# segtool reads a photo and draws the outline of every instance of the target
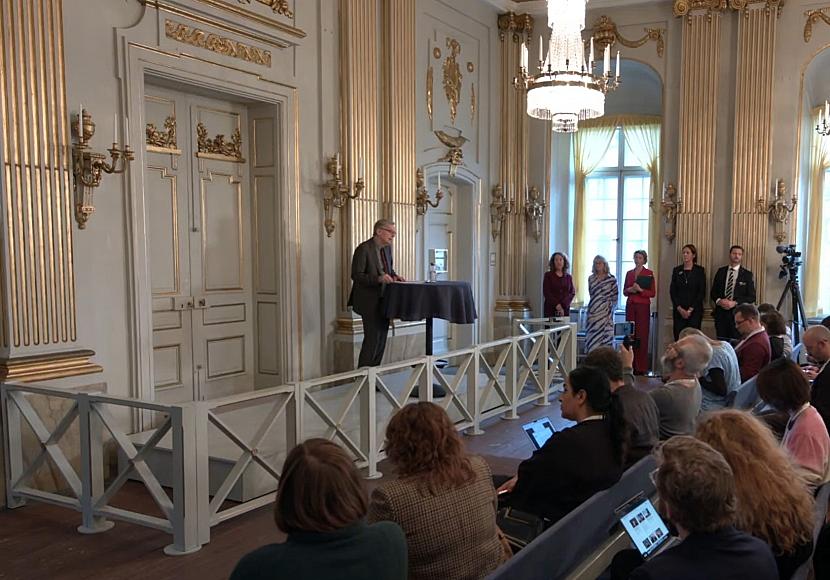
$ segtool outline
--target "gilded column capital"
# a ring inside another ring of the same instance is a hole
[[[532,36],[534,21],[533,17],[528,14],[518,14],[511,11],[498,15],[499,40],[504,41],[505,37],[508,32],[512,32],[514,42],[520,42],[523,35],[529,38]]]
[[[696,11],[704,11],[708,13],[715,12],[721,12],[725,10],[727,6],[727,0],[675,0],[673,8],[673,12],[675,16],[679,17],[688,15]]]

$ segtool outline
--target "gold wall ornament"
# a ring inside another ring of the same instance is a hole
[[[134,160],[134,155],[128,143],[122,148],[118,147],[117,138],[114,127],[113,142],[111,148],[107,149],[112,162],[108,162],[105,154],[92,151],[89,143],[95,132],[95,125],[90,114],[82,108],[72,127],[77,137],[77,141],[73,148],[73,172],[75,180],[75,217],[80,229],[85,229],[88,220],[94,211],[93,194],[96,187],[100,186],[103,174],[120,174],[125,172],[129,163]]]
[[[325,185],[323,203],[324,201],[324,226],[327,237],[331,237],[335,229],[335,223],[333,217],[333,209],[342,209],[348,201],[357,199],[365,189],[365,183],[363,177],[363,158],[359,160],[358,178],[353,185],[344,184],[339,152],[327,161],[326,170],[331,177]]]
[[[804,13],[806,20],[803,33],[804,42],[807,43],[811,40],[813,25],[820,20],[826,24],[830,25],[830,17],[825,12],[828,8],[819,8],[821,9],[809,10]]]
[[[675,0],[673,7],[673,12],[675,16],[685,16],[694,11],[700,10],[704,10],[708,12],[717,11],[724,11],[727,6],[726,0]]]
[[[471,85],[471,100],[470,105],[471,119],[471,123],[474,122],[477,108],[477,102],[475,90],[475,85],[473,82]]]
[[[497,23],[499,31],[499,37],[502,42],[508,32],[513,34],[514,40],[522,36],[529,38],[532,36],[534,21],[533,17],[528,14],[519,14],[512,12],[508,12],[499,15]]]
[[[538,244],[541,236],[544,216],[546,207],[546,202],[541,199],[541,191],[535,186],[527,190],[525,197],[524,213],[529,226],[529,230]]]
[[[450,148],[445,155],[438,160],[450,163],[449,175],[453,176],[456,174],[458,166],[463,165],[463,145],[469,140],[461,135],[461,131],[458,131],[458,135],[454,136],[450,135],[442,130],[433,131],[442,144]]]
[[[168,116],[164,122],[164,130],[157,129],[154,123],[147,123],[145,131],[146,135],[146,143],[148,150],[155,151],[181,153],[177,146],[176,123],[176,116]]]
[[[599,19],[593,27],[593,36],[595,48],[600,54],[604,51],[606,46],[613,46],[616,41],[628,48],[638,48],[650,41],[656,42],[656,49],[658,57],[662,57],[665,50],[664,29],[650,28],[644,28],[646,34],[641,38],[634,40],[627,39],[620,34],[616,24],[611,18],[606,15],[601,15]]]
[[[508,215],[515,213],[515,203],[505,195],[503,188],[500,184],[496,184],[492,189],[490,206],[491,232],[494,241],[498,238],[501,233],[502,225]]]
[[[434,58],[436,59],[440,59],[442,55],[442,52],[440,48],[440,47],[435,46],[437,47],[434,47],[432,53]]]
[[[275,14],[286,16],[288,18],[293,18],[294,14],[290,8],[287,0],[255,0],[259,3],[271,8]],[[251,4],[252,0],[238,0],[239,3]]]
[[[450,52],[446,58],[443,65],[443,87],[450,109],[450,118],[453,125],[455,124],[459,104],[463,78],[457,58],[461,51],[461,45],[456,39],[448,37],[446,40],[446,45]]]
[[[426,101],[427,113],[430,121],[433,121],[433,67],[430,65],[427,70],[426,81]]]
[[[424,216],[429,207],[437,208],[441,200],[445,196],[441,188],[440,179],[440,173],[438,176],[438,184],[434,200],[431,198],[425,183],[424,170],[420,167],[416,169],[416,180],[415,199],[416,215]]]
[[[224,134],[218,134],[212,139],[208,137],[207,129],[200,121],[197,125],[197,157],[209,158],[243,163],[245,160],[242,156],[242,139],[240,129],[236,128],[232,133],[230,142],[226,142]]]
[[[774,224],[775,224],[775,232],[774,236],[779,243],[783,242],[787,237],[785,226],[789,220],[789,216],[795,211],[798,201],[797,194],[793,191],[789,204],[786,201],[786,187],[783,179],[779,178],[776,183],[776,190],[774,199],[767,204],[765,202],[765,208]]]
[[[272,63],[271,51],[247,45],[238,41],[170,20],[165,20],[165,33],[167,37],[182,43],[211,51],[224,56],[228,56],[270,68]]]
[[[660,211],[663,215],[666,226],[666,230],[664,234],[669,243],[672,243],[676,236],[676,228],[677,216],[682,208],[682,202],[674,184],[670,182],[665,186],[662,198],[659,204]],[[655,209],[656,201],[652,198],[649,203],[650,208]]]

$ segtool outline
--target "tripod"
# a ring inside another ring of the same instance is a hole
[[[793,330],[793,345],[799,344],[799,325],[803,331],[807,329],[807,320],[805,314],[805,310],[799,287],[796,269],[788,269],[788,280],[775,309],[780,310],[789,291],[791,299]]]

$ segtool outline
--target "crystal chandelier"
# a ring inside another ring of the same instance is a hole
[[[815,128],[816,132],[820,135],[824,137],[830,135],[830,105],[827,100],[825,102],[823,111],[823,115],[820,112],[819,119]]]
[[[579,121],[599,117],[604,114],[605,94],[615,89],[620,82],[619,65],[619,51],[617,55],[615,76],[611,76],[610,45],[605,46],[603,58],[603,74],[598,76],[593,75],[594,56],[593,37],[590,41],[590,49],[587,62],[585,56],[585,46],[581,36],[585,26],[586,0],[548,0],[548,21],[551,32],[546,55],[541,35],[539,41],[539,60],[536,74],[529,73],[528,47],[522,42],[520,69],[513,82],[517,89],[527,91],[527,114],[533,117],[552,121],[552,130],[558,132],[576,132]]]

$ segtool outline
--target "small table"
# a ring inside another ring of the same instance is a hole
[[[426,342],[425,355],[433,355],[433,318],[440,318],[456,324],[472,324],[477,317],[471,286],[467,281],[438,281],[436,282],[398,282],[387,285],[384,292],[384,315],[390,320],[395,318],[405,321],[426,320]]]

